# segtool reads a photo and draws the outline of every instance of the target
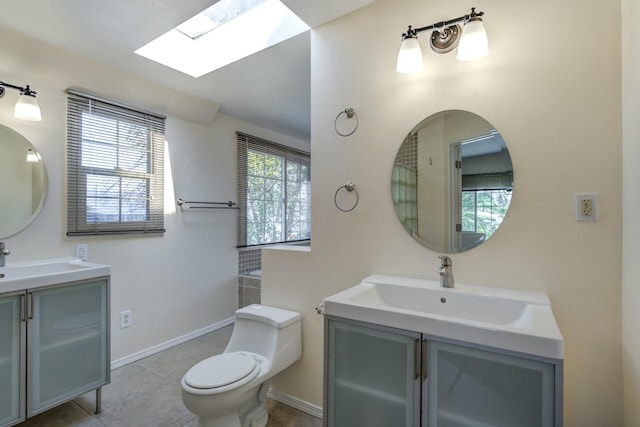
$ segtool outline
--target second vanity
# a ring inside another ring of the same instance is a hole
[[[439,427],[522,426],[562,427],[563,360],[564,356],[563,340],[554,318],[547,295],[541,293],[456,284],[454,288],[444,289],[435,281],[373,275],[355,286],[323,300],[325,320],[325,426],[420,426]]]
[[[110,370],[109,337],[109,300],[110,266],[85,262],[75,259],[59,259],[37,262],[17,263],[0,268],[0,426],[10,426],[90,391],[96,390],[96,411],[100,412],[100,388],[109,382]]]

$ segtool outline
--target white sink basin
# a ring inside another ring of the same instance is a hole
[[[106,276],[110,274],[110,266],[86,262],[75,258],[65,258],[61,259],[57,259],[23,262],[8,264],[4,267],[0,267],[0,293],[10,292],[30,288],[36,288],[51,285]]]
[[[512,351],[556,359],[564,359],[564,348],[563,339],[556,322],[547,296],[542,293],[459,284],[452,288],[443,288],[435,281],[376,275],[372,275],[363,280],[360,284],[325,299],[323,304],[325,314],[423,333],[437,337],[452,339]]]

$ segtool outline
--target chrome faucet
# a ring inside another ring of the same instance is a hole
[[[0,267],[4,267],[5,265],[5,257],[11,253],[11,251],[6,248],[4,242],[0,242]]]
[[[439,268],[438,272],[440,276],[440,283],[441,287],[448,288],[454,288],[454,279],[452,269],[452,260],[447,256],[440,256],[441,264]]]

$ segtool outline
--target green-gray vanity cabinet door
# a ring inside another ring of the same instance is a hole
[[[25,324],[23,320],[24,292],[0,295],[0,426],[12,425],[24,420],[24,402],[23,398],[24,392],[23,372],[24,368],[24,344]]]
[[[28,379],[27,418],[78,395],[100,387],[109,382],[108,295],[108,279],[98,279],[83,282],[35,290],[31,294],[28,327]]]
[[[430,427],[490,426],[495,427],[554,427],[555,407],[555,369],[554,364],[435,341],[429,341],[428,358],[428,411],[424,412]],[[427,425],[424,419],[422,426]]]
[[[387,328],[364,327],[357,324],[329,319],[327,323],[327,340],[326,367],[327,371],[325,395],[325,425],[329,427],[412,427],[419,424],[420,393],[419,334],[403,331],[391,330]]]

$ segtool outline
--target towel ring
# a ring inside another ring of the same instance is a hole
[[[342,186],[337,189],[334,195],[334,203],[338,210],[345,212],[349,212],[353,210],[358,205],[359,199],[359,195],[352,181],[349,181],[348,183]],[[354,192],[356,197],[355,202],[351,208],[345,209],[339,206],[337,199],[339,192],[344,189],[348,192]]]
[[[359,122],[358,117],[353,108],[348,108],[338,113],[334,121],[334,128],[339,135],[345,137],[352,135],[356,131],[358,127]],[[347,133],[340,132],[337,125],[338,121],[342,115],[345,115],[347,119],[351,119],[351,118],[355,117],[355,125],[351,131]]]

